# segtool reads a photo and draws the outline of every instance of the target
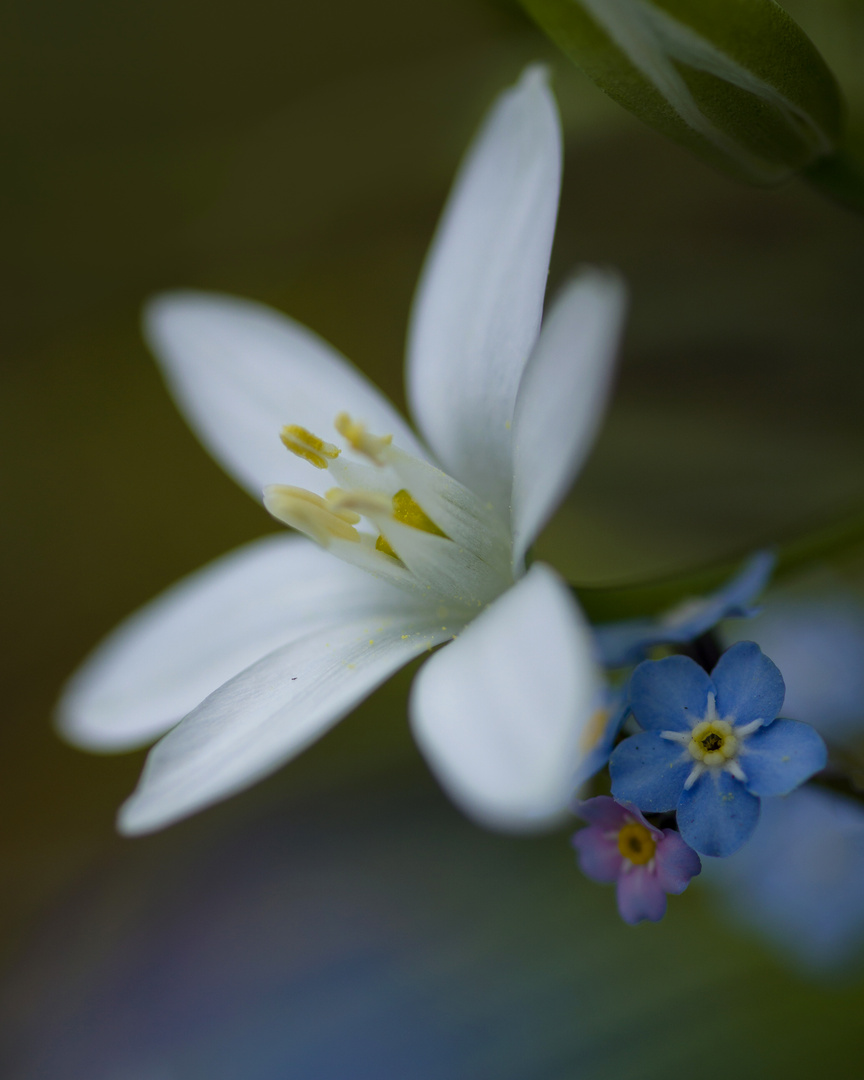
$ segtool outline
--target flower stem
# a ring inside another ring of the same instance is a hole
[[[720,658],[723,651],[717,638],[713,631],[707,631],[692,641],[679,646],[678,651],[693,660],[709,673],[713,670]]]

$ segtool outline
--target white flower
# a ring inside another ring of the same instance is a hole
[[[539,330],[560,182],[560,135],[557,113],[542,70],[532,69],[494,105],[462,167],[426,264],[414,306],[407,358],[408,391],[417,424],[445,473],[387,400],[335,351],[305,328],[255,303],[206,294],[176,293],[156,299],[146,312],[146,332],[177,402],[211,453],[277,517],[313,537],[271,536],[234,552],[183,581],[120,626],[74,675],[60,704],[60,727],[68,739],[90,749],[124,749],[163,735],[148,757],[139,786],[120,811],[119,826],[127,834],[154,830],[247,787],[300,752],[406,662],[443,642],[453,642],[427,660],[414,683],[409,709],[415,737],[445,789],[472,817],[495,828],[544,827],[563,813],[581,756],[580,740],[596,707],[600,685],[591,632],[567,586],[544,564],[523,572],[526,549],[553,512],[589,450],[604,404],[623,307],[623,288],[613,275],[589,270],[565,287]],[[348,452],[328,442],[335,423]]]

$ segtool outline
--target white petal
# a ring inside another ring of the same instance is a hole
[[[581,759],[580,740],[600,698],[601,680],[593,658],[592,633],[565,584],[548,567],[536,563],[522,580],[479,616],[452,645],[434,655],[418,674],[412,690],[410,709],[415,738],[447,791],[466,812],[481,823],[495,828],[525,830],[547,826],[559,818],[574,794],[574,778]]]
[[[409,397],[415,420],[446,469],[493,506],[500,517],[507,521],[511,483],[510,425],[519,380],[539,330],[560,186],[561,142],[557,111],[542,69],[532,68],[496,104],[466,156],[440,223],[416,295],[409,336],[407,379]]]
[[[333,625],[391,597],[395,607],[409,603],[401,592],[336,559],[307,540],[282,534],[249,544],[190,575],[123,622],[91,655],[69,682],[58,707],[58,725],[67,740],[89,749],[112,751],[140,746],[163,734],[222,683],[274,649],[323,626]]]
[[[156,830],[243,789],[280,767],[323,733],[403,664],[451,635],[426,613],[378,611],[372,609],[363,617],[356,617],[338,626],[316,631],[258,661],[214,692],[151,750],[137,789],[121,809],[117,826],[127,834]]]
[[[179,292],[156,297],[145,309],[144,332],[179,407],[209,452],[242,485],[258,499],[264,484],[281,483],[306,487],[320,492],[334,485],[328,475],[289,453],[280,442],[280,431],[285,424],[298,424],[327,441],[337,441],[332,425],[337,412],[349,411],[378,433],[391,435],[413,452],[423,454],[411,430],[389,401],[339,353],[302,325],[273,310],[253,302],[214,294]]]
[[[612,273],[588,270],[564,288],[546,316],[539,340],[525,370],[517,397],[513,427],[514,472],[512,502],[515,565],[520,565],[526,550],[560,503],[586,459],[604,414],[625,308],[626,293],[622,280]]]
[[[473,616],[511,584],[512,578],[449,540],[400,523],[383,515],[370,516],[384,537],[422,588],[445,602],[470,611]]]
[[[512,560],[512,543],[508,527],[471,491],[434,466],[408,454],[393,446],[388,456],[388,461],[401,483],[427,515],[452,541],[509,576]]]

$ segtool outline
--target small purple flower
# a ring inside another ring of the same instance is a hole
[[[674,830],[653,828],[636,808],[607,796],[600,796],[578,803],[577,812],[589,825],[575,834],[572,841],[578,853],[580,868],[585,875],[598,882],[617,884],[617,902],[621,918],[630,925],[646,919],[659,922],[666,910],[666,894],[680,894],[701,870],[700,858]]]

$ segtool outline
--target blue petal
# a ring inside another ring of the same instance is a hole
[[[718,605],[722,604],[723,612],[721,618],[749,616],[753,611],[753,603],[765,587],[774,569],[776,562],[776,554],[769,550],[762,550],[751,556],[737,574],[711,597]]]
[[[760,551],[750,558],[739,572],[719,589],[703,598],[685,601],[657,618],[642,618],[605,623],[595,628],[596,637],[602,660],[607,667],[619,667],[642,660],[650,646],[666,643],[685,643],[695,639],[727,617],[747,617],[755,613],[752,604],[764,587],[772,572],[776,561],[775,555],[769,551]]]
[[[636,668],[631,679],[630,704],[636,720],[644,730],[661,730],[688,731],[705,716],[709,694],[715,689],[712,680],[704,670],[691,659],[681,656],[671,656],[658,661],[645,661]]]
[[[737,643],[724,653],[711,674],[717,693],[716,707],[719,717],[733,717],[737,724],[745,725],[759,718],[767,725],[779,714],[785,695],[785,686],[781,673],[769,658],[764,655],[755,643],[747,641]]]
[[[727,772],[712,770],[703,774],[690,789],[683,792],[677,809],[677,820],[681,836],[688,845],[703,855],[721,857],[729,856],[748,840],[756,826],[759,817],[760,800]]]
[[[778,719],[769,725],[758,730],[744,742],[739,763],[747,778],[746,786],[753,794],[764,797],[786,795],[827,765],[827,749],[820,735],[809,724],[787,719]]]
[[[595,627],[595,637],[602,662],[607,668],[618,668],[643,659],[648,648],[665,640],[665,634],[662,626],[657,620],[650,618],[639,618],[601,624]]]
[[[776,557],[772,551],[761,551],[751,557],[740,571],[720,588],[700,601],[685,602],[665,614],[661,624],[666,630],[666,635],[662,640],[671,643],[683,643],[693,640],[712,628],[723,619],[731,617],[748,617],[755,612],[752,603],[764,588],[774,568]]]
[[[624,740],[615,749],[609,761],[612,793],[615,799],[632,803],[640,810],[648,812],[673,811],[678,804],[686,780],[693,766],[692,758],[680,744],[663,738],[658,732],[641,732]]]

